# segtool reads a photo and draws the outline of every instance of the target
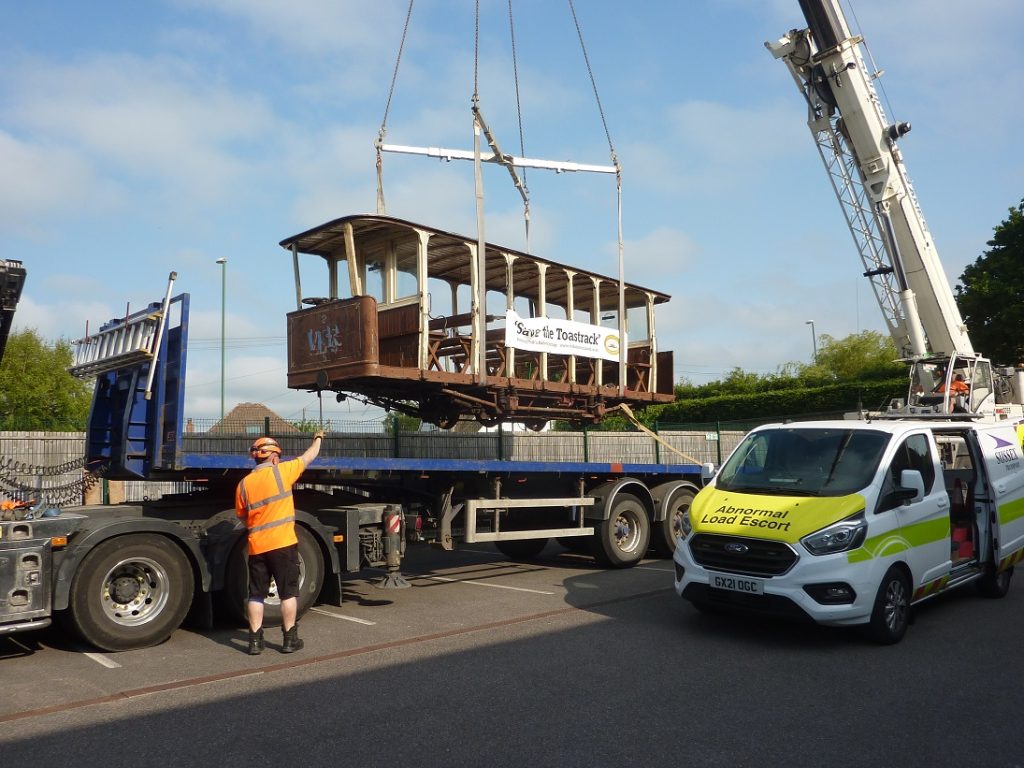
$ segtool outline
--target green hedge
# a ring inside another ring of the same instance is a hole
[[[866,410],[878,410],[895,398],[905,398],[908,384],[905,375],[898,378],[841,383],[817,387],[783,389],[750,394],[722,395],[705,398],[682,400],[657,408],[648,408],[643,417],[644,422],[652,421],[681,423],[726,421],[797,416],[801,414],[852,411],[857,410],[859,404]]]

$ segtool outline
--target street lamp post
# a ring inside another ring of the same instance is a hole
[[[815,363],[817,363],[817,347],[814,320],[809,320],[804,323],[810,325],[812,337],[813,361]]]
[[[222,286],[221,309],[221,369],[220,392],[220,418],[222,422],[225,414],[225,396],[224,392],[225,374],[225,316],[226,294],[226,269],[227,259],[222,257],[216,260],[216,263],[220,265],[222,269]]]

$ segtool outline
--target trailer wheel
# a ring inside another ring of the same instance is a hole
[[[540,538],[536,539],[506,540],[494,541],[494,544],[498,551],[510,559],[515,560],[527,560],[532,559],[538,556],[548,543],[548,538]]]
[[[301,617],[314,605],[324,583],[324,560],[320,549],[312,534],[304,526],[296,525],[300,571],[297,601],[297,617]],[[249,597],[247,539],[243,536],[232,550],[226,568],[225,580],[220,602],[230,618],[238,624],[248,624],[246,604]],[[264,626],[279,626],[282,622],[280,602],[275,582],[271,580],[270,593],[264,603]]]
[[[980,579],[976,582],[979,593],[985,597],[992,598],[1001,598],[1006,596],[1009,590],[1013,572],[1013,566],[997,573],[993,567],[990,567]]]
[[[576,553],[585,553],[590,552],[592,536],[571,536],[557,537],[557,542],[570,551]]]
[[[894,567],[889,569],[880,584],[867,630],[870,638],[881,644],[893,644],[899,642],[905,634],[909,624],[910,612],[910,584],[906,575],[901,569]]]
[[[593,543],[593,551],[596,558],[603,563],[614,568],[630,567],[639,562],[648,548],[650,537],[650,521],[646,509],[639,499],[629,493],[617,496],[609,516],[596,527]]]
[[[105,651],[121,651],[152,646],[165,641],[180,625],[190,607],[194,592],[194,577],[187,557],[177,545],[165,537],[151,534],[133,534],[110,539],[98,545],[84,558],[72,581],[68,614],[71,625],[84,641]]]
[[[682,533],[682,520],[684,516],[689,514],[689,510],[695,496],[694,490],[689,489],[682,489],[674,494],[666,511],[665,519],[655,523],[653,532],[654,546],[658,553],[665,557],[671,557],[674,553],[677,539]]]

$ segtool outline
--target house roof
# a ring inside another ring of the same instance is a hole
[[[275,413],[268,407],[260,403],[241,403],[236,406],[212,427],[208,430],[210,433],[251,435],[256,434],[265,434],[276,435],[301,433],[300,429]]]

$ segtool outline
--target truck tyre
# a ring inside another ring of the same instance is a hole
[[[910,583],[904,571],[896,567],[892,567],[886,573],[879,587],[868,627],[868,634],[871,639],[881,644],[893,644],[900,641],[908,628],[910,616]]]
[[[1013,567],[1008,568],[996,573],[994,566],[990,566],[982,577],[977,582],[977,588],[980,594],[989,598],[1002,598],[1006,596],[1009,590],[1013,572]]]
[[[67,618],[78,635],[86,642],[104,651],[121,651],[151,646],[163,642],[179,627],[192,602],[195,581],[188,558],[174,542],[163,536],[152,534],[134,534],[112,538],[99,544],[83,559],[72,581]]]
[[[324,560],[319,546],[311,533],[301,525],[296,525],[300,572],[297,602],[297,617],[301,617],[314,605],[324,583]],[[220,596],[220,603],[233,622],[244,625],[248,624],[246,605],[249,596],[247,539],[243,536],[233,548],[227,563],[223,590]],[[264,626],[279,626],[282,622],[280,603],[275,582],[271,580],[270,594],[264,602]]]
[[[503,540],[495,541],[494,543],[497,550],[511,560],[527,560],[532,559],[538,556],[548,543],[548,538],[540,538],[536,539],[510,540]]]
[[[649,545],[650,535],[650,520],[646,509],[638,498],[630,494],[621,494],[616,497],[608,518],[600,522],[595,531],[595,535],[592,541],[594,556],[605,565],[616,568],[630,567],[639,562],[646,552]]]
[[[654,547],[659,554],[665,557],[670,557],[674,554],[677,537],[682,534],[681,521],[683,516],[689,514],[689,510],[695,496],[694,491],[689,489],[681,489],[673,495],[667,508],[665,519],[654,523],[653,538]]]
[[[586,553],[590,551],[592,536],[566,536],[557,538],[558,543],[568,550],[575,553]]]

